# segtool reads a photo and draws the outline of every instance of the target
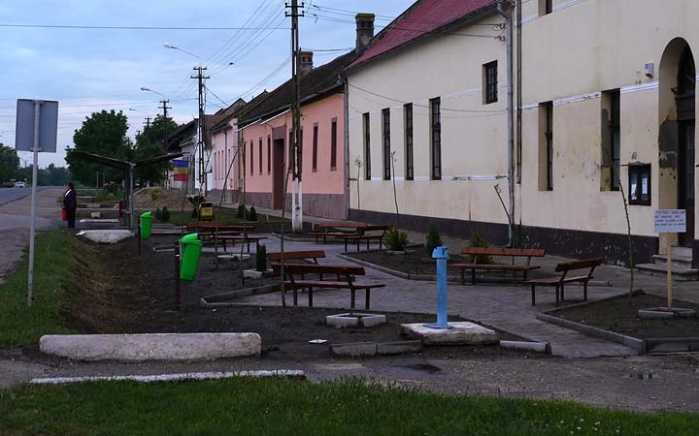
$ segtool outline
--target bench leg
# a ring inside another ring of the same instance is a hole
[[[368,288],[366,289],[365,300],[365,310],[369,310],[370,308],[370,288]]]
[[[475,269],[473,269],[471,270],[472,280],[472,284],[474,284],[475,286],[476,282]]]
[[[562,292],[562,285],[557,285],[555,290],[556,294],[555,303],[557,308],[560,305],[559,292],[563,293]]]
[[[461,269],[461,279],[462,285],[465,285],[465,269]]]
[[[308,294],[309,307],[313,307],[313,288],[309,286],[308,291],[309,296]]]
[[[535,306],[535,285],[531,285],[531,298],[532,306]]]
[[[351,309],[354,309],[355,307],[355,289],[351,288],[350,290],[351,294]]]
[[[298,289],[295,287],[294,286],[293,293],[293,302],[294,306],[297,306],[298,304]]]
[[[587,282],[584,282],[584,301],[587,301]]]

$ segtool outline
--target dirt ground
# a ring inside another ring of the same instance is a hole
[[[201,257],[198,274],[193,282],[181,282],[180,300],[182,309],[175,311],[174,254],[164,250],[172,246],[177,238],[160,236],[143,242],[139,256],[137,241],[132,239],[108,246],[85,243],[77,270],[73,272],[80,285],[73,295],[72,309],[68,315],[69,326],[86,333],[257,332],[262,336],[264,358],[292,358],[299,361],[332,357],[328,345],[361,342],[385,342],[405,340],[400,331],[400,325],[406,323],[435,322],[434,315],[399,313],[388,314],[386,325],[369,328],[336,328],[326,325],[325,316],[338,313],[337,309],[293,307],[290,292],[287,297],[288,307],[262,307],[241,305],[233,307],[201,308],[200,303],[201,298],[219,295],[246,288],[255,288],[278,283],[274,277],[242,280],[240,261],[220,261],[217,266],[213,255],[205,254]],[[432,347],[422,352],[441,357],[475,355],[503,356],[524,353],[493,346],[473,347]],[[323,347],[308,342],[313,339],[324,339],[328,341]],[[508,333],[500,332],[501,339],[520,339]],[[244,268],[253,268],[253,259],[246,259]]]

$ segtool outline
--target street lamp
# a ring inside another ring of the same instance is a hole
[[[181,48],[169,43],[170,42],[165,42],[164,45],[165,48],[179,50],[197,58],[199,61],[200,64],[201,62],[201,58],[197,55],[185,49]]]

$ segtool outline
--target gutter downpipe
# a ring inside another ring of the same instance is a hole
[[[509,210],[508,215],[508,246],[513,248],[513,230],[514,208],[514,191],[513,156],[514,136],[513,132],[514,120],[513,108],[514,108],[513,88],[512,84],[513,80],[513,40],[512,17],[510,13],[504,10],[504,6],[510,4],[509,0],[497,0],[497,12],[507,21],[507,97],[508,127],[507,165]]]
[[[349,91],[348,78],[340,75],[340,79],[344,85],[344,103],[343,114],[344,118],[343,122],[344,126],[344,133],[343,137],[344,147],[344,173],[345,187],[345,210],[344,214],[346,219],[350,219],[350,168],[349,145]],[[359,183],[358,179],[355,183]]]

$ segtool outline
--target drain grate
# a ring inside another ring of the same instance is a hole
[[[642,380],[648,380],[655,379],[659,378],[657,374],[649,373],[638,373],[636,374],[629,374],[628,378]]]

